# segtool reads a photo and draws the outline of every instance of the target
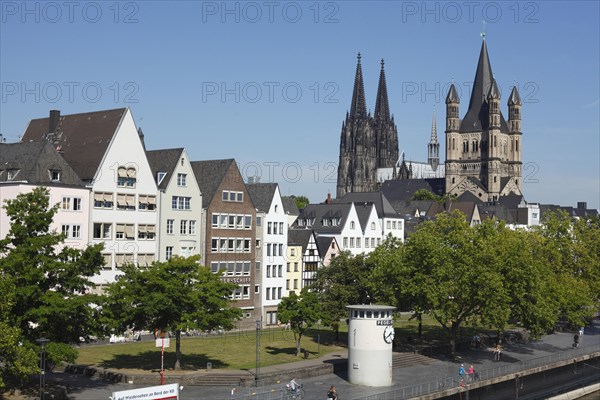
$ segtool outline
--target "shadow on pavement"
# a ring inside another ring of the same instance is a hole
[[[160,369],[161,365],[161,358],[160,351],[148,351],[135,355],[115,355],[112,359],[101,362],[98,366],[102,368],[137,369],[148,371]],[[182,370],[197,370],[206,368],[208,362],[212,363],[213,368],[227,368],[229,364],[215,358],[210,358],[203,354],[181,354],[181,364]],[[171,369],[175,364],[176,359],[174,353],[164,353],[164,363],[165,369]]]

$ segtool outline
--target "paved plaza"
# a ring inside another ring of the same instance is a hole
[[[331,374],[300,380],[305,390],[305,399],[326,399],[327,390],[331,384],[336,386],[341,400],[357,399],[365,396],[377,394],[418,384],[434,384],[447,378],[457,379],[460,364],[464,363],[467,368],[472,364],[476,371],[489,374],[492,369],[500,371],[505,367],[564,352],[572,351],[573,333],[556,333],[544,336],[540,340],[527,343],[505,344],[501,361],[493,361],[490,350],[469,350],[457,352],[457,357],[453,360],[441,355],[411,357],[407,355],[404,365],[395,366],[393,372],[393,386],[382,388],[365,387],[352,385],[345,380],[345,375]],[[85,377],[70,375],[56,372],[48,375],[49,380],[59,381],[69,386],[71,399],[94,400],[108,399],[114,391],[128,390],[140,386],[125,384],[109,384]],[[256,393],[272,393],[272,399],[279,398],[277,395],[287,382],[282,382],[257,388],[237,387],[232,398],[231,387],[221,386],[186,386],[180,393],[180,399],[218,400],[235,399],[250,399],[249,394]],[[347,357],[346,352],[330,354],[321,358],[310,359],[288,364],[261,368],[261,375],[272,371],[289,372],[310,366],[327,362],[339,362]],[[600,344],[600,321],[595,320],[593,324],[585,328],[585,332],[578,351],[584,351],[586,347]],[[269,399],[264,394],[258,398]]]

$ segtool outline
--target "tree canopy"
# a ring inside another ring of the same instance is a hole
[[[137,330],[145,329],[149,330],[172,331],[176,332],[176,360],[175,369],[179,369],[181,364],[180,338],[182,329],[193,329],[210,330],[216,328],[231,329],[241,314],[239,309],[232,307],[229,303],[229,296],[236,286],[222,281],[219,275],[212,273],[209,268],[199,265],[199,256],[184,258],[176,256],[166,262],[155,262],[146,270],[133,265],[127,265],[122,268],[124,275],[106,289],[108,295],[103,307],[106,316],[113,321],[112,327],[120,331],[130,328]]]
[[[0,358],[13,357],[15,371],[26,371],[31,362],[28,348],[38,348],[34,341],[43,336],[52,342],[70,344],[99,333],[102,329],[97,322],[97,310],[89,305],[98,302],[98,297],[89,293],[89,289],[95,285],[88,279],[98,272],[104,260],[101,254],[101,245],[90,246],[83,250],[70,248],[63,245],[64,235],[49,230],[59,205],[50,205],[48,189],[39,187],[27,193],[20,194],[14,199],[6,201],[4,208],[12,225],[6,237],[0,240],[0,273],[2,277],[3,311],[0,315],[0,324],[4,322],[1,335],[12,341],[18,340],[20,345],[7,355],[7,347],[2,347]],[[65,354],[69,352],[54,345],[54,349]],[[53,358],[55,354],[49,354],[49,358]]]
[[[278,317],[281,322],[289,324],[294,335],[296,347],[296,355],[299,355],[301,351],[301,340],[306,330],[320,319],[320,304],[316,293],[307,290],[307,288],[303,288],[299,296],[292,292],[288,297],[284,297],[278,306]]]

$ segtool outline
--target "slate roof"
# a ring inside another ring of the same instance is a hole
[[[282,203],[286,214],[298,216],[299,215],[299,211],[296,205],[295,199],[289,196],[283,196],[282,199]]]
[[[460,125],[460,133],[473,132],[481,132],[489,129],[489,106],[487,101],[487,97],[491,90],[494,79],[485,40],[483,40],[478,63],[472,89],[468,110]],[[508,126],[501,112],[500,111],[501,132],[508,133]]]
[[[256,183],[252,184],[246,184],[246,188],[255,207],[258,211],[266,213],[269,211],[276,190],[278,185],[277,183]]]
[[[479,204],[480,216],[482,221],[486,219],[493,218],[504,221],[509,224],[515,223],[517,222],[515,217],[517,209],[514,210],[514,214],[507,206],[500,204]]]
[[[417,210],[426,213],[429,209],[434,201],[432,200],[402,200],[394,203],[394,207],[398,214],[404,218],[407,219],[414,216]]]
[[[457,201],[465,201],[479,203],[483,203],[483,200],[471,192],[470,191],[466,191],[456,198]]]
[[[304,229],[298,228],[300,229],[288,229],[288,245],[293,245],[300,246],[304,249],[306,249],[309,243],[310,237],[314,232],[310,229]]]
[[[43,140],[44,141],[9,143],[11,144],[0,143],[0,182],[27,182],[33,184],[59,186],[57,185],[80,186],[85,186],[74,171],[60,154],[56,151],[54,147],[50,142]],[[60,181],[52,181],[49,170],[53,170],[60,171]],[[13,180],[8,180],[8,170],[19,170]]]
[[[203,194],[203,207],[207,207],[211,203],[218,188],[221,184],[226,175],[229,168],[236,161],[233,159],[225,159],[221,160],[215,160],[195,161],[191,162],[192,169],[202,194]]]
[[[377,192],[365,192],[357,193],[355,192],[349,193],[338,199],[333,201],[337,203],[349,203],[354,202],[358,209],[358,204],[363,203],[370,203],[374,204],[379,218],[399,218],[398,214],[390,202],[386,197],[383,192],[379,191]]]
[[[294,227],[297,227],[300,220],[305,218],[314,219],[311,229],[320,234],[328,233],[331,234],[336,234],[340,233],[345,224],[352,206],[352,204],[337,204],[309,204],[301,211],[299,217],[294,223]],[[340,219],[338,225],[334,226],[324,226],[321,222],[325,219],[331,219],[334,218]]]
[[[392,206],[398,201],[408,201],[412,199],[415,192],[420,189],[425,189],[439,196],[443,196],[445,193],[445,178],[429,178],[425,179],[388,180],[381,185],[381,190]]]
[[[23,142],[49,140],[56,146],[60,146],[64,158],[82,181],[89,182],[93,179],[113,137],[128,108],[117,109],[66,115],[61,116],[54,134],[49,135],[49,118],[31,119],[21,140]]]
[[[318,251],[321,257],[325,257],[332,243],[335,239],[335,237],[331,236],[319,236],[316,238],[316,242],[318,250]]]
[[[364,233],[367,226],[368,220],[370,215],[373,208],[373,203],[367,202],[363,202],[365,203],[354,203],[356,212],[362,229]]]
[[[473,216],[474,210],[477,204],[473,202],[462,202],[456,201],[448,200],[444,202],[433,202],[430,208],[427,212],[427,216],[432,217],[440,213],[447,212],[451,212],[455,210],[459,210],[466,215],[468,221],[470,222]]]
[[[520,204],[521,204],[523,200],[523,196],[522,195],[518,195],[512,192],[505,196],[500,196],[498,199],[498,203],[505,206],[509,209],[514,210],[512,209],[517,209]]]
[[[171,149],[166,149],[146,151],[146,155],[155,180],[157,184],[158,189],[166,189],[173,175],[179,161],[184,150],[183,148],[175,148]],[[165,176],[159,184],[158,179],[158,172],[166,172]]]

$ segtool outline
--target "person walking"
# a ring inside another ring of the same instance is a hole
[[[460,368],[458,373],[460,378],[460,386],[465,386],[465,380],[466,372],[464,366],[464,364],[461,364]]]
[[[338,398],[337,390],[336,389],[334,385],[331,385],[327,393],[327,395],[328,399],[332,399],[337,400]]]
[[[474,382],[474,373],[475,373],[473,365],[470,365],[469,369],[468,370],[468,377],[469,377],[468,381],[470,382]]]

